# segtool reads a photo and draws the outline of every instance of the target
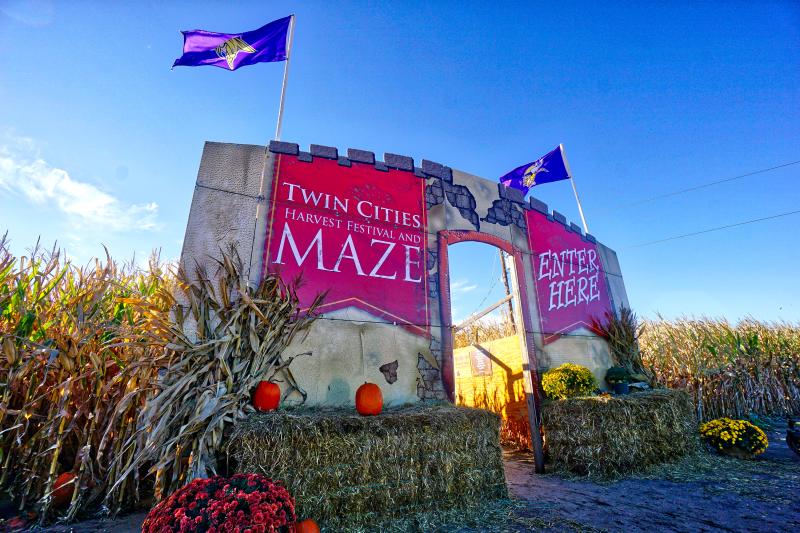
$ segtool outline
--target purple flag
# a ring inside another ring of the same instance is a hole
[[[287,59],[287,38],[292,16],[273,21],[256,30],[237,34],[218,33],[201,30],[183,31],[184,39],[183,55],[174,62],[173,66],[194,66],[211,65],[230,70],[234,70],[242,66],[263,62],[283,61]]]
[[[571,178],[568,165],[561,144],[558,147],[535,161],[526,164],[518,167],[501,177],[499,181],[508,187],[519,189],[526,193],[533,187],[540,184],[569,179]]]

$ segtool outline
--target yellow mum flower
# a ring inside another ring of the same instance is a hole
[[[756,455],[764,452],[768,446],[768,440],[766,434],[758,427],[746,420],[736,420],[725,417],[702,424],[699,428],[700,433],[708,444],[721,451],[735,447],[748,453]]]

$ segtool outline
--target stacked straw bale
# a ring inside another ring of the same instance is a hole
[[[612,478],[642,470],[652,465],[674,460],[699,449],[698,427],[692,402],[686,391],[660,389],[614,397],[602,396],[574,398],[550,402],[543,405],[542,416],[547,451],[551,462],[555,469],[603,478]]]
[[[305,408],[252,415],[239,424],[230,441],[230,451],[238,472],[260,473],[284,482],[297,503],[298,516],[311,517],[327,527],[361,524],[389,516],[400,516],[424,510],[460,506],[507,496],[499,436],[500,417],[488,411],[449,405],[419,405],[386,410],[377,417],[361,417],[351,409]]]

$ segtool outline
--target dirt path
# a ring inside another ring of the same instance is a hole
[[[770,435],[769,450],[759,460],[747,461],[724,458],[709,454],[664,467],[641,478],[630,478],[611,483],[599,484],[588,481],[566,479],[553,475],[538,476],[532,473],[531,458],[524,455],[510,455],[506,462],[507,481],[511,495],[525,501],[526,505],[518,514],[544,519],[555,524],[554,529],[563,530],[559,525],[572,520],[585,527],[611,531],[674,531],[683,532],[712,531],[744,531],[753,532],[800,531],[800,459],[791,452],[785,442],[785,432],[774,431]]]

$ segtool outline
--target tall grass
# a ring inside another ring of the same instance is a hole
[[[287,392],[303,395],[281,355],[291,339],[309,324],[316,304],[301,314],[294,288],[269,275],[256,286],[249,286],[235,254],[225,254],[217,272],[168,272],[154,259],[145,270],[119,266],[110,256],[87,267],[73,266],[55,251],[34,250],[28,257],[13,257],[4,238],[0,242],[0,484],[23,509],[35,509],[42,524],[55,514],[65,521],[73,520],[79,512],[104,508],[112,514],[136,504],[143,496],[163,497],[192,478],[215,473],[226,431],[249,411],[250,388],[259,380],[280,374]],[[60,473],[72,473],[71,500],[65,508],[53,509],[53,483]]]
[[[800,413],[800,326],[783,322],[767,323],[748,318],[734,325],[724,320],[704,318],[694,319],[685,318],[672,321],[645,321],[639,341],[644,364],[655,372],[657,380],[671,388],[685,389],[692,394],[700,420],[708,420],[722,416],[746,417],[751,414],[772,416]]]
[[[163,348],[166,343],[165,324],[172,301],[161,266],[154,260],[145,271],[119,267],[110,257],[86,267],[76,267],[63,260],[57,251],[34,249],[29,257],[13,257],[4,239],[0,241],[0,339],[5,357],[0,358],[0,457],[2,464],[0,483],[23,508],[35,508],[43,522],[51,511],[53,481],[62,471],[76,474],[67,519],[73,518],[79,509],[98,505],[105,497],[109,483],[117,479],[115,459],[128,454],[120,445],[135,432],[135,420],[150,393],[160,367],[168,365],[169,355]],[[122,505],[138,499],[139,471],[121,480],[116,504]]]

